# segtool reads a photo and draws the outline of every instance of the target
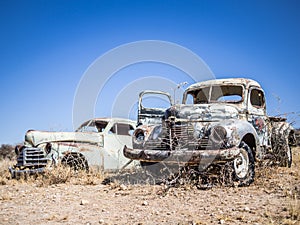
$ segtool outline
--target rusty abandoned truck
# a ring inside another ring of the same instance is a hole
[[[16,146],[17,162],[15,166],[9,168],[12,178],[17,177],[22,174],[31,174],[42,173],[48,165],[50,167],[61,163],[76,169],[88,170],[90,166],[94,166],[101,170],[112,171],[134,167],[139,162],[133,162],[124,157],[123,152],[124,145],[132,146],[132,139],[131,135],[136,127],[136,122],[131,120],[118,118],[95,118],[85,122],[74,132],[54,132],[30,130],[25,134],[25,141],[23,146]]]
[[[183,95],[182,104],[174,104],[165,110],[154,108],[144,108],[142,102],[142,93],[139,100],[138,122],[143,125],[138,126],[133,135],[133,149],[126,145],[123,151],[127,158],[140,161],[142,167],[151,172],[156,173],[162,169],[179,168],[191,168],[203,173],[221,173],[226,174],[240,186],[250,185],[254,181],[255,173],[255,162],[269,159],[277,165],[290,167],[292,162],[291,146],[295,141],[293,128],[284,118],[267,116],[265,96],[260,84],[253,80],[241,78],[234,78],[230,79],[224,79],[210,80],[194,84],[187,88]],[[155,123],[146,123],[155,117]],[[159,117],[160,123],[156,122]]]

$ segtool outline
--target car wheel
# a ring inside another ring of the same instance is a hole
[[[62,165],[68,166],[75,170],[76,171],[80,170],[84,170],[88,171],[89,170],[88,163],[84,156],[82,154],[78,153],[70,153],[66,155],[65,155],[61,161]]]
[[[244,142],[241,142],[240,147],[239,145],[240,150],[240,154],[234,159],[232,164],[233,168],[233,177],[232,175],[233,180],[238,182],[238,186],[248,186],[254,181],[255,171],[255,163],[252,151],[250,147]]]

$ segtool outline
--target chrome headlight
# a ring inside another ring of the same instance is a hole
[[[211,130],[211,133],[209,137],[211,141],[211,142],[217,145],[219,145],[223,143],[226,138],[227,134],[227,132],[225,128],[223,126],[217,125],[218,126],[214,126]]]
[[[143,142],[144,142],[145,138],[145,134],[143,130],[139,130],[138,132],[135,132],[134,137],[133,139],[135,143],[140,144]]]

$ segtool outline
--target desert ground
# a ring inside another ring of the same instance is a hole
[[[155,184],[148,178],[143,181],[143,175],[139,176],[139,181],[129,174],[114,175],[110,174],[102,174],[96,171],[77,173],[60,168],[47,172],[42,176],[19,179],[11,179],[7,168],[15,162],[8,160],[1,160],[0,173],[0,224],[282,224],[291,225],[300,223],[300,148],[293,148],[293,166],[289,168],[256,166],[256,181],[248,187],[235,187],[216,184],[208,188],[202,188],[191,182],[182,182],[176,185],[170,185],[165,183]]]

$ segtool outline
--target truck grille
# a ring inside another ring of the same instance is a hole
[[[150,140],[145,143],[144,149],[155,150],[174,150],[178,149],[199,150],[213,149],[212,144],[208,137],[198,138],[194,138],[194,126],[190,123],[182,123],[180,124],[175,124],[171,127],[163,127],[163,129],[160,137],[155,140]]]
[[[48,164],[48,160],[45,156],[45,154],[43,150],[38,148],[24,148],[20,153],[18,156],[17,161],[16,167],[20,167],[37,168],[44,167]]]
[[[148,141],[146,142],[144,147],[145,149],[154,150],[169,150],[170,148],[170,140],[168,136],[168,132],[166,128],[164,126],[162,132],[162,133],[160,137],[155,140]]]
[[[212,143],[210,142],[208,137],[203,138],[199,139],[198,144],[198,148],[199,150],[212,149]]]
[[[197,140],[194,139],[194,129],[192,125],[190,124],[185,123],[183,124],[175,124],[171,127],[163,127],[162,133],[160,138],[146,142],[144,147],[145,149],[158,150],[174,150],[178,148],[181,149],[193,149],[193,150],[197,149],[198,144]]]

